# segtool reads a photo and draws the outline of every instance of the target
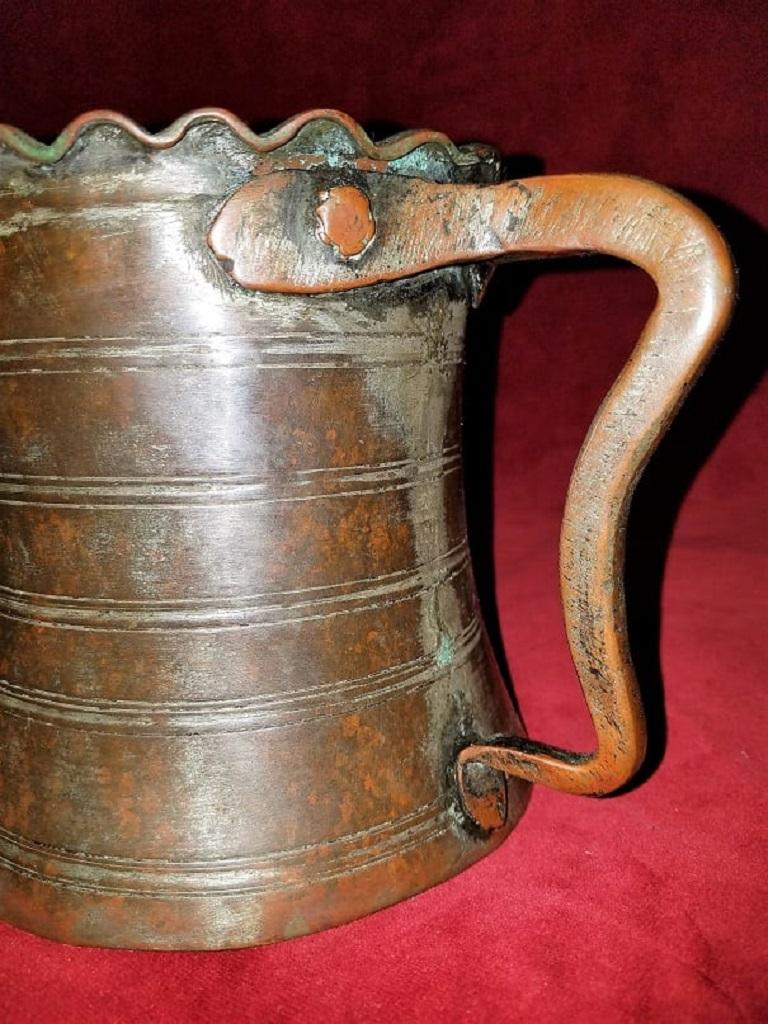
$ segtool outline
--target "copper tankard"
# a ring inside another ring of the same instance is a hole
[[[100,110],[78,119],[49,147],[6,125],[0,137],[0,917],[20,927],[70,943],[158,949],[211,949],[269,942],[346,922],[439,883],[494,849],[517,823],[533,781],[572,793],[601,795],[625,783],[644,755],[644,725],[626,639],[622,570],[627,506],[639,475],[722,330],[732,302],[729,252],[712,224],[691,204],[661,186],[619,175],[571,175],[500,182],[495,152],[429,132],[405,132],[376,145],[350,117],[314,110],[259,136],[227,112],[203,109],[152,136],[122,115]],[[466,538],[460,438],[464,320],[493,262],[592,251],[637,263],[656,279],[659,300],[632,357],[597,414],[573,473],[562,530],[562,593],[569,643],[597,735],[594,752],[576,754],[527,739],[506,692],[480,620]]]

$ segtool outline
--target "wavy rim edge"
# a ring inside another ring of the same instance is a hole
[[[55,163],[68,152],[83,133],[94,126],[103,124],[117,126],[148,147],[155,149],[168,149],[180,141],[192,127],[204,123],[217,123],[225,125],[242,141],[258,153],[267,153],[277,149],[294,139],[302,128],[314,120],[329,120],[344,128],[360,151],[360,155],[374,160],[391,161],[405,156],[424,145],[431,143],[441,146],[457,165],[477,163],[478,154],[471,144],[465,148],[459,147],[443,133],[424,129],[409,130],[393,135],[379,143],[374,143],[361,125],[350,116],[337,110],[321,108],[306,111],[286,120],[263,134],[255,133],[237,116],[222,108],[211,107],[196,109],[180,117],[165,129],[153,134],[125,115],[108,109],[97,109],[84,113],[70,122],[52,143],[44,144],[12,125],[0,123],[0,142],[19,156],[40,163]]]

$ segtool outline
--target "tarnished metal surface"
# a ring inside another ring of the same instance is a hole
[[[654,442],[713,340],[727,305],[727,270],[715,236],[631,226],[630,186],[559,184],[533,220],[518,217],[519,185],[484,188],[499,166],[486,147],[456,147],[435,133],[407,133],[377,146],[345,115],[314,111],[259,137],[227,113],[203,110],[152,137],[121,116],[102,112],[76,121],[50,148],[0,126],[0,838],[0,912],[7,921],[68,942],[155,948],[216,948],[272,941],[340,923],[422,890],[462,869],[497,845],[523,812],[531,779],[594,792],[620,761],[612,785],[641,751],[642,727],[624,642],[620,555],[627,495]],[[455,264],[501,254],[461,248],[482,226],[466,195],[498,211],[491,234],[525,223],[524,254],[585,248],[639,257],[662,285],[662,304],[641,350],[594,428],[577,472],[564,534],[566,605],[571,640],[602,744],[588,785],[569,781],[587,759],[525,742],[478,618],[465,529],[460,454],[462,332],[475,277]],[[401,200],[440,183],[446,197],[420,210],[475,216],[462,235],[442,218],[410,263],[386,245]],[[302,226],[301,244],[315,245],[336,275],[309,296],[310,290],[290,247]],[[276,288],[239,273],[261,243]],[[384,253],[402,281],[364,275]],[[671,200],[654,214],[661,225],[691,217]],[[306,198],[305,207],[286,207],[277,179]],[[663,364],[662,335],[678,355]]]
[[[205,119],[169,148],[152,149],[112,124],[93,126],[56,162],[46,167],[0,147],[0,468],[0,912],[8,921],[69,942],[161,948],[208,948],[270,941],[339,923],[412,894],[460,870],[498,844],[507,828],[485,835],[467,826],[453,778],[456,753],[471,740],[518,728],[478,620],[465,534],[460,463],[460,377],[467,289],[454,270],[349,298],[250,295],[233,285],[207,247],[207,232],[225,196],[257,170],[261,157],[226,126]],[[527,784],[514,785],[505,826],[510,828],[525,804]]]

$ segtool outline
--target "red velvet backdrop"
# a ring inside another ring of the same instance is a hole
[[[530,2],[279,2],[74,4],[0,2],[0,117],[45,138],[87,107],[113,106],[156,128],[196,105],[222,105],[262,127],[310,106],[335,106],[382,130],[419,125],[496,143],[510,158],[510,172],[625,171],[673,185],[703,204],[727,234],[741,266],[741,307],[727,340],[640,489],[631,523],[629,579],[634,645],[650,710],[652,746],[642,782],[623,796],[598,802],[538,791],[522,824],[500,851],[466,873],[427,894],[342,929],[269,948],[217,954],[154,954],[70,949],[0,926],[0,1015],[8,1024],[261,1021],[765,1021],[768,1017],[766,914],[766,696],[758,665],[765,634],[765,396],[756,391],[765,334],[762,232],[768,209],[764,120],[768,15],[762,2]],[[474,321],[470,346],[467,408],[472,520],[488,615],[494,619],[490,557],[495,554],[498,623],[530,733],[554,743],[588,745],[591,734],[565,646],[558,603],[556,561],[558,521],[570,467],[595,406],[628,354],[652,303],[652,287],[640,273],[620,266],[553,265],[499,270],[485,308]],[[491,447],[493,386],[496,390],[495,447]]]

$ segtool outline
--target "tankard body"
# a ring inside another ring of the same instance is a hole
[[[642,755],[642,722],[623,636],[620,552],[626,504],[639,468],[721,328],[730,287],[726,257],[702,216],[692,221],[713,253],[703,273],[714,298],[709,322],[661,312],[681,383],[643,371],[624,391],[649,420],[636,439],[634,465],[620,462],[633,445],[592,434],[609,468],[572,490],[565,531],[565,600],[573,651],[599,735],[595,754],[568,754],[525,739],[480,620],[467,540],[461,466],[461,376],[465,323],[486,260],[510,255],[519,237],[521,256],[579,248],[542,231],[540,248],[525,234],[536,185],[498,192],[496,159],[485,147],[458,148],[432,133],[413,133],[376,146],[346,117],[319,111],[257,137],[229,115],[213,111],[192,115],[156,137],[118,116],[98,113],[77,122],[50,148],[5,128],[0,139],[0,915],[13,924],[72,943],[151,948],[218,948],[272,941],[338,924],[411,895],[459,871],[495,847],[516,823],[535,779],[574,792],[600,792],[619,784]],[[690,267],[672,252],[669,272],[685,277]],[[406,234],[420,207],[428,227]],[[457,226],[473,219],[481,226],[463,236]],[[607,564],[616,590],[605,597]]]

